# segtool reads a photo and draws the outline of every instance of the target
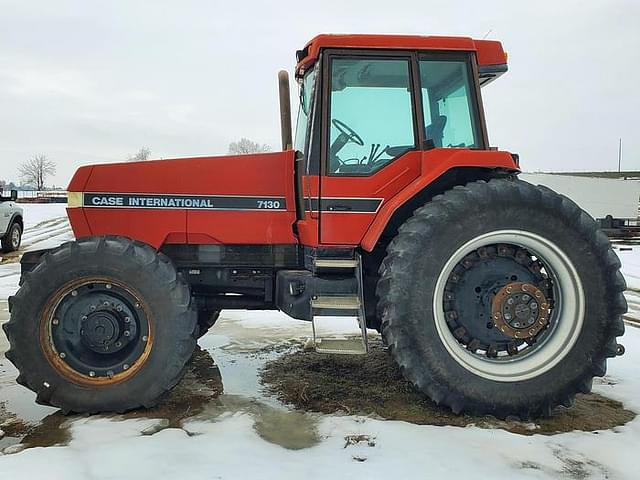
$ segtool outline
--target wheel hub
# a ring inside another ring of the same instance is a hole
[[[82,383],[94,381],[104,383],[115,382],[132,372],[148,354],[151,336],[146,311],[139,300],[127,287],[103,280],[92,280],[79,283],[61,293],[56,304],[52,309],[49,324],[49,332],[45,337],[47,341],[46,349],[53,364],[69,377]]]
[[[449,329],[457,341],[472,353],[493,359],[513,357],[524,353],[545,334],[549,323],[551,304],[551,283],[545,272],[543,264],[526,249],[510,244],[489,244],[469,252],[458,262],[449,276],[445,287],[443,308]]]
[[[109,312],[96,312],[88,315],[81,331],[81,335],[84,342],[93,350],[101,353],[105,348],[114,345],[120,334],[120,329],[118,320],[114,315]]]
[[[533,338],[547,325],[549,316],[549,303],[542,291],[533,284],[520,282],[512,282],[501,288],[495,296],[492,303],[492,318],[495,326],[504,334],[510,337],[524,340]]]

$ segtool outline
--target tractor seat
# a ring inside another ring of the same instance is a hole
[[[431,124],[426,126],[425,130],[426,138],[427,140],[431,139],[436,147],[442,147],[442,143],[443,139],[444,131],[447,121],[447,117],[443,115],[438,115],[435,119]]]

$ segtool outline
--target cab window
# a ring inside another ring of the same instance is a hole
[[[373,173],[415,146],[411,90],[409,78],[409,60],[400,59],[336,58],[331,60],[330,77],[330,96],[328,173],[336,175],[365,175]]]
[[[306,144],[311,106],[311,100],[314,88],[315,74],[315,68],[306,73],[300,85],[299,99],[300,103],[297,120],[294,144],[294,149],[306,155]]]
[[[421,60],[419,64],[423,109],[425,124],[425,137],[427,141],[431,141],[435,147],[461,147],[472,148],[480,146],[480,141],[473,101],[468,62],[461,60],[450,61],[432,60]]]

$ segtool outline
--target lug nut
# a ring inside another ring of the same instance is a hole
[[[118,340],[115,344],[116,347],[121,347],[122,345],[123,344],[119,341]]]
[[[91,305],[90,308],[91,311],[95,311],[96,310],[96,306],[95,305]]]
[[[126,323],[130,323],[130,317],[126,316],[124,319],[125,324]]]
[[[66,357],[66,353],[64,352],[60,352],[59,355],[60,358],[63,359]]]
[[[104,307],[108,307],[109,306],[109,302],[108,301],[104,301],[103,304]]]
[[[112,287],[112,285],[108,283],[105,285],[106,289],[111,289]]]
[[[125,337],[129,337],[130,336],[130,332],[127,330],[126,329],[123,333],[123,334]]]
[[[55,318],[52,320],[52,324],[54,325],[58,325],[59,323],[59,319]]]
[[[112,370],[108,370],[107,372],[107,376],[110,378],[112,378],[114,376],[114,372]]]
[[[89,318],[85,315],[84,314],[81,318],[81,321],[84,322]]]
[[[71,295],[75,297],[75,296],[79,295],[78,294],[77,290],[73,290],[71,293]]]
[[[136,303],[135,306],[135,308],[139,309],[141,307],[140,303]]]
[[[89,371],[89,376],[91,377],[95,377],[96,373],[95,375],[95,371]]]
[[[147,336],[142,336],[142,341],[145,342],[149,339],[148,338]]]
[[[129,365],[128,364],[124,364],[123,366],[123,370],[127,370],[129,367]]]

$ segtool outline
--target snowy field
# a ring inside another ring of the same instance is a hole
[[[260,348],[294,339],[305,340],[311,333],[309,323],[289,319],[280,313],[229,311],[200,342],[201,347],[212,354],[221,370],[224,392],[200,413],[183,421],[179,427],[169,427],[164,419],[112,416],[72,417],[59,425],[71,436],[58,445],[25,448],[21,443],[4,444],[0,432],[0,479],[167,479],[280,479],[309,478],[328,479],[453,478],[496,479],[509,478],[589,478],[638,479],[635,457],[640,446],[640,418],[612,430],[524,436],[497,429],[424,426],[348,415],[328,415],[294,412],[263,393],[257,380],[257,370],[265,361],[256,353]],[[607,376],[594,382],[594,391],[624,403],[625,407],[640,413],[640,329],[629,326],[621,342],[627,347],[625,356],[610,361]],[[25,205],[25,249],[47,248],[72,237],[61,205]],[[32,393],[14,383],[16,372],[6,359],[0,357],[0,406],[28,421],[45,423],[56,416],[54,409],[36,406]],[[619,253],[629,287],[630,319],[640,317],[640,246]],[[8,318],[6,298],[16,290],[20,269],[16,262],[0,264],[0,324]],[[0,332],[0,353],[7,349],[7,340]]]

